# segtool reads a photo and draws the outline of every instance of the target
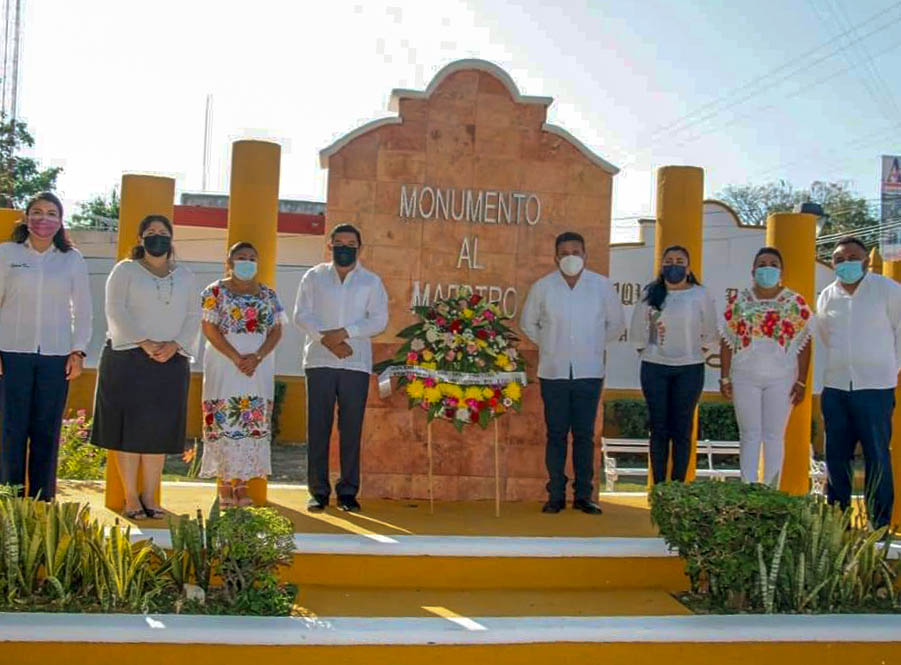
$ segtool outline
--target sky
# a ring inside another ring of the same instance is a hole
[[[45,166],[63,166],[58,189],[68,206],[114,188],[124,172],[160,173],[175,177],[178,192],[202,190],[204,113],[207,95],[212,95],[212,148],[207,190],[227,192],[230,143],[239,138],[265,138],[282,144],[280,197],[324,201],[327,172],[319,167],[318,152],[343,134],[372,119],[394,115],[386,109],[392,88],[424,89],[440,68],[457,59],[477,57],[494,62],[509,73],[523,94],[554,97],[548,116],[622,171],[614,180],[614,240],[630,239],[638,217],[654,215],[654,170],[666,164],[690,164],[705,168],[705,196],[713,197],[729,184],[757,184],[784,179],[801,188],[816,180],[846,180],[866,199],[878,197],[879,154],[901,154],[901,2],[890,0],[760,0],[751,3],[714,0],[500,1],[254,1],[156,0],[150,3],[116,0],[26,0],[18,108],[37,142],[32,154]]]

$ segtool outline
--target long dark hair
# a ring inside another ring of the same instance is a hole
[[[644,289],[644,295],[643,302],[647,303],[651,308],[660,311],[664,304],[667,294],[666,283],[663,274],[662,264],[661,269],[655,281],[648,284]],[[683,253],[686,257],[690,266],[690,253],[684,246],[676,245],[666,247],[661,256],[661,263],[668,253],[677,251]],[[687,277],[687,283],[695,285],[701,284],[689,269]]]
[[[137,234],[140,239],[152,223],[157,222],[162,223],[169,232],[170,236],[174,236],[173,226],[170,220],[163,215],[155,214],[151,214],[142,219],[139,225]],[[140,242],[132,248],[131,255],[131,260],[138,260],[144,258],[145,254],[145,250],[142,243]],[[173,255],[173,249],[170,247],[166,257],[171,259]]]
[[[30,234],[27,224],[27,218],[31,208],[39,201],[46,201],[56,206],[58,210],[61,224],[59,229],[54,235],[52,239],[53,245],[61,252],[68,252],[74,247],[62,223],[63,217],[63,205],[59,198],[51,192],[41,192],[35,196],[28,202],[25,212],[25,219],[14,227],[11,237],[12,241],[21,244],[27,240]]]

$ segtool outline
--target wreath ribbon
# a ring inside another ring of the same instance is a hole
[[[451,383],[464,386],[481,385],[497,385],[515,382],[525,386],[527,382],[526,372],[498,372],[476,373],[436,370],[410,365],[394,365],[384,370],[378,377],[379,394],[381,398],[387,398],[392,392],[391,379],[396,376],[415,376],[419,378],[430,378],[440,382]]]

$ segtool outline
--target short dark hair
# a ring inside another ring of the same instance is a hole
[[[25,214],[26,219],[15,226],[12,233],[12,240],[17,243],[21,244],[25,242],[29,236],[29,231],[27,225],[27,217],[30,210],[38,201],[46,201],[51,203],[56,206],[59,212],[60,221],[62,222],[64,210],[62,203],[56,195],[49,191],[45,191],[34,196],[26,205]],[[62,223],[60,227],[53,237],[52,242],[57,249],[62,252],[66,252],[72,249],[73,245]]]
[[[866,252],[868,251],[868,249],[862,240],[855,236],[848,235],[841,238],[837,241],[835,246],[836,248],[842,245],[847,245],[851,244],[856,245]]]
[[[567,231],[558,235],[555,240],[555,252],[558,250],[560,245],[565,242],[579,242],[582,246],[584,252],[585,249],[585,241],[583,236],[575,232]]]
[[[166,216],[158,214],[151,214],[142,219],[138,227],[137,237],[142,237],[151,224],[157,222],[162,223],[169,232],[170,236],[174,236],[174,232],[172,223]],[[131,255],[132,260],[137,260],[142,259],[145,255],[145,250],[142,244],[138,243],[132,248]],[[174,250],[170,247],[166,257],[171,258]]]
[[[777,248],[770,246],[765,246],[760,248],[756,254],[751,265],[756,264],[757,259],[764,255],[768,254],[776,256],[779,260],[780,266],[784,266],[784,261],[781,252]]]
[[[228,259],[232,259],[235,254],[239,251],[243,249],[252,249],[259,256],[259,252],[255,246],[251,243],[247,241],[239,241],[231,246],[228,250],[227,257]]]
[[[330,240],[334,241],[335,236],[339,233],[353,233],[356,237],[359,245],[362,246],[362,241],[361,234],[358,228],[352,224],[348,223],[342,223],[333,228],[330,234]]]

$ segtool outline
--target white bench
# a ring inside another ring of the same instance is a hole
[[[621,476],[647,476],[649,471],[648,466],[624,468],[617,466],[615,454],[640,454],[645,456],[649,455],[649,442],[642,439],[618,439],[602,437],[602,449],[607,491],[613,491],[615,482]],[[740,478],[740,469],[719,469],[714,467],[714,455],[739,455],[740,445],[738,441],[716,441],[704,440],[697,443],[697,454],[705,454],[707,462],[706,467],[698,466],[696,470],[696,477],[711,478],[722,481],[729,477]],[[811,492],[815,494],[824,494],[826,481],[826,463],[814,459],[811,445],[810,473]]]

